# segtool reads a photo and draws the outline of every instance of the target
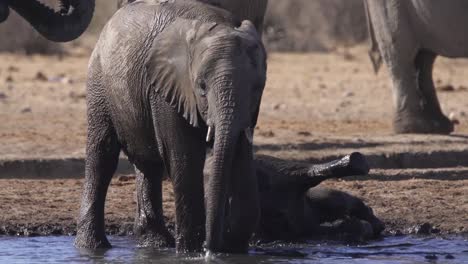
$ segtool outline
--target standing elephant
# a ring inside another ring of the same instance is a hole
[[[24,18],[42,35],[49,40],[59,42],[63,42],[70,41],[79,37],[87,28],[92,18],[95,6],[95,0],[60,0],[61,7],[59,12],[54,11],[37,0],[0,0],[0,23],[6,20],[9,15],[9,8],[11,8]]]
[[[250,20],[239,23],[224,10],[194,0],[161,1],[138,1],[120,9],[105,26],[90,60],[87,88],[88,128],[85,187],[82,200],[75,246],[88,248],[109,247],[104,228],[104,206],[107,189],[117,165],[120,150],[124,151],[136,168],[140,190],[152,190],[138,192],[138,208],[147,236],[166,238],[168,233],[163,221],[161,183],[164,173],[168,174],[174,186],[176,209],[176,250],[180,252],[201,250],[204,239],[206,251],[245,251],[252,233],[256,227],[259,211],[257,183],[252,164],[252,129],[256,124],[266,77],[266,54],[259,36]],[[203,171],[207,146],[212,148],[213,164],[212,175],[204,190]],[[225,221],[226,213],[231,217]]]
[[[435,91],[432,73],[434,61],[438,55],[449,57],[468,57],[468,34],[465,26],[468,22],[467,14],[468,10],[468,1],[462,0],[445,1],[433,0],[364,0],[366,9],[372,45],[370,53],[376,72],[379,68],[382,60],[387,64],[393,83],[393,90],[395,110],[394,123],[394,130],[398,133],[430,133],[447,134],[453,132],[453,123],[443,114]]]
[[[225,9],[233,14],[237,19],[242,20],[250,20],[256,26],[257,32],[261,35],[263,30],[263,26],[264,18],[266,11],[268,0],[193,0],[196,1],[203,2]],[[119,8],[129,3],[135,2],[137,0],[118,0],[118,8]],[[162,2],[168,0],[153,0]]]

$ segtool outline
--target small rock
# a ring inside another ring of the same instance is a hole
[[[23,113],[31,113],[32,111],[33,110],[29,107],[26,107],[22,109],[21,112],[21,113],[25,114]]]
[[[19,68],[14,66],[9,66],[7,69],[8,72],[19,72]]]
[[[6,82],[10,82],[10,83],[14,81],[13,77],[10,75],[8,75],[5,80]]]
[[[69,96],[73,99],[77,100],[84,99],[86,98],[86,94],[78,94],[73,91],[72,90],[69,94]]]
[[[456,114],[453,112],[452,111],[449,115],[449,119],[452,123],[458,125],[456,124],[460,124],[460,123],[459,119],[458,119]]]
[[[349,91],[344,93],[344,97],[351,97],[355,95],[353,92]]]
[[[282,110],[286,109],[286,105],[282,103],[283,104],[275,104],[273,107],[274,110]]]
[[[36,73],[35,80],[42,81],[48,81],[48,78],[47,77],[43,72],[39,71]]]
[[[48,81],[51,82],[67,84],[72,84],[74,82],[72,78],[68,77],[64,74],[60,74],[60,75],[49,78]]]
[[[311,136],[311,133],[306,131],[301,131],[297,133],[298,135],[303,136]]]
[[[468,89],[468,87],[462,85],[460,86],[459,86],[457,90],[460,91],[467,91]]]
[[[262,131],[258,133],[261,136],[269,138],[274,137],[275,135],[273,131],[269,130],[270,131]]]
[[[8,97],[7,96],[5,93],[1,92],[0,93],[0,100],[4,100]]]
[[[319,86],[320,89],[326,89],[327,88],[326,84],[320,83]]]
[[[438,87],[438,90],[445,92],[450,92],[455,91],[455,89],[453,85],[449,84],[445,85],[442,85]]]

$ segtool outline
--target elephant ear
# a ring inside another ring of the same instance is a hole
[[[198,21],[180,19],[173,22],[160,33],[155,40],[148,60],[146,63],[146,72],[151,86],[164,100],[178,111],[191,125],[195,127],[199,126],[199,118],[197,102],[191,70],[192,59],[191,46],[196,40],[214,27],[214,25],[203,24]]]

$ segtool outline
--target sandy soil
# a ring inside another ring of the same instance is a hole
[[[366,142],[391,142],[412,139],[428,151],[439,146],[428,145],[433,138],[424,136],[394,136],[391,131],[392,105],[391,86],[385,69],[377,76],[373,74],[364,46],[346,50],[339,50],[330,54],[270,54],[269,60],[268,79],[255,139],[258,145],[273,147],[259,148],[262,152],[289,159],[308,160],[311,147],[288,149],[288,144],[305,144],[320,142],[312,147],[315,152],[326,152],[340,147],[338,143],[342,137],[359,139],[356,144],[346,145],[345,152],[350,151]],[[76,49],[67,58],[0,54],[0,160],[32,159],[54,157],[83,157],[86,133],[85,109],[85,83],[88,51]],[[361,196],[390,227],[389,233],[416,233],[420,225],[427,222],[434,226],[432,232],[453,233],[468,233],[468,168],[448,168],[443,169],[395,170],[375,170],[371,176],[343,181],[331,181],[324,184]],[[0,233],[19,234],[73,233],[75,220],[78,210],[82,179],[26,180],[2,179],[0,183],[4,188],[0,189]],[[451,113],[460,123],[456,128],[457,138],[466,144],[468,131],[468,102],[465,98],[468,94],[468,81],[464,80],[468,69],[468,61],[440,59],[437,63],[435,78],[442,107],[447,115]],[[135,209],[133,178],[115,178],[110,190],[106,216],[110,231],[116,233],[127,233],[130,229]],[[167,182],[165,189],[165,208],[168,219],[173,219],[171,188]],[[451,146],[456,147],[458,141],[453,141]]]

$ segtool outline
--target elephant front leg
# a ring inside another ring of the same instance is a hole
[[[138,238],[139,244],[141,246],[147,247],[166,248],[175,246],[175,242],[174,238],[165,225],[162,205],[163,201],[162,196],[162,181],[164,170],[163,164],[161,163],[153,166],[145,166],[140,170],[136,169],[137,207],[137,212],[134,229],[135,233]]]
[[[177,253],[196,252],[201,251],[205,235],[205,215],[203,181],[202,169],[203,161],[198,164],[192,164],[188,160],[184,162],[178,162],[174,168],[178,171],[173,173],[172,180],[174,189],[176,212],[176,249]]]
[[[81,206],[75,242],[75,246],[79,248],[109,248],[111,246],[105,235],[104,208],[107,190],[113,175],[117,167],[118,160],[120,149],[114,130],[110,126],[106,128],[105,119],[99,119],[96,114],[95,121],[101,122],[99,129],[93,129],[94,125],[93,120],[89,123],[87,149],[87,153],[85,169],[85,177],[84,190],[82,197]]]

